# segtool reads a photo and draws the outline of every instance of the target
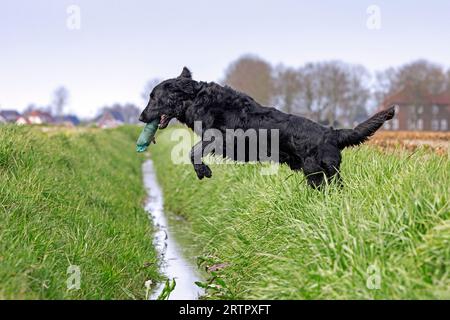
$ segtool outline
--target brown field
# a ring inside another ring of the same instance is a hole
[[[369,143],[384,149],[393,149],[402,148],[411,151],[415,151],[417,148],[422,147],[442,155],[448,155],[450,146],[450,132],[431,132],[409,131],[379,131],[374,136]]]

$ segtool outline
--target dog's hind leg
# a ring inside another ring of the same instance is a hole
[[[205,148],[207,147],[209,143],[205,143],[204,141],[201,141],[194,145],[190,152],[190,158],[197,176],[200,180],[204,178],[205,177],[210,178],[212,175],[211,169],[205,164],[203,163],[202,158],[204,155]]]

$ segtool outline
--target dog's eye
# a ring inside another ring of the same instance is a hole
[[[153,99],[154,98],[154,94],[153,91],[150,95],[150,98]]]

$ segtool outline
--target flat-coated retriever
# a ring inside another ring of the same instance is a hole
[[[337,129],[323,126],[303,117],[284,113],[274,108],[264,107],[259,104],[249,96],[226,86],[221,86],[215,83],[200,82],[193,80],[191,72],[185,67],[179,77],[167,80],[159,84],[152,90],[148,104],[142,113],[139,120],[146,123],[159,119],[159,128],[163,129],[168,125],[171,119],[175,118],[194,130],[194,122],[201,122],[201,132],[196,133],[203,136],[207,129],[214,129],[226,138],[227,130],[232,129],[246,132],[247,130],[278,129],[277,162],[286,164],[293,170],[302,170],[306,176],[309,185],[316,188],[322,185],[325,180],[335,177],[339,180],[339,171],[341,160],[341,150],[346,147],[358,145],[364,142],[380,128],[384,122],[393,118],[395,114],[395,108],[391,107],[376,114],[353,129]],[[212,141],[203,139],[191,149],[191,159],[196,173],[199,179],[211,177],[212,173],[209,167],[201,161],[201,157],[212,151],[206,148]],[[253,159],[249,156],[249,146],[247,142],[244,156],[239,156],[238,152],[232,152],[231,158],[238,161],[265,160],[260,157]],[[214,153],[230,157],[226,151],[227,143],[221,151],[216,149]],[[268,150],[271,144],[269,136],[268,141]]]

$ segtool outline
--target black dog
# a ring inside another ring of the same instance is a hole
[[[198,82],[192,79],[191,72],[185,67],[178,78],[167,80],[156,86],[151,93],[149,103],[138,120],[148,123],[156,119],[160,121],[159,128],[163,129],[168,125],[171,119],[175,118],[194,130],[194,122],[201,121],[202,125],[202,132],[196,132],[202,136],[207,129],[217,129],[225,136],[227,129],[241,129],[245,131],[251,129],[279,129],[279,139],[278,162],[285,163],[293,170],[302,170],[306,176],[310,186],[319,187],[327,179],[335,177],[339,180],[339,171],[341,160],[341,150],[346,147],[358,145],[364,142],[380,128],[384,122],[393,118],[395,114],[394,106],[378,113],[353,129],[337,129],[323,126],[305,118],[284,113],[276,109],[262,106],[247,95],[236,91],[229,87],[224,87],[214,83]],[[194,160],[206,155],[205,149],[210,142],[201,141],[191,150],[191,159],[198,178],[211,177],[211,169],[203,163]],[[246,152],[244,157],[234,156],[233,160],[244,161],[252,160],[248,154],[249,145],[246,145]],[[225,156],[227,153],[224,146],[223,150],[215,151]]]

